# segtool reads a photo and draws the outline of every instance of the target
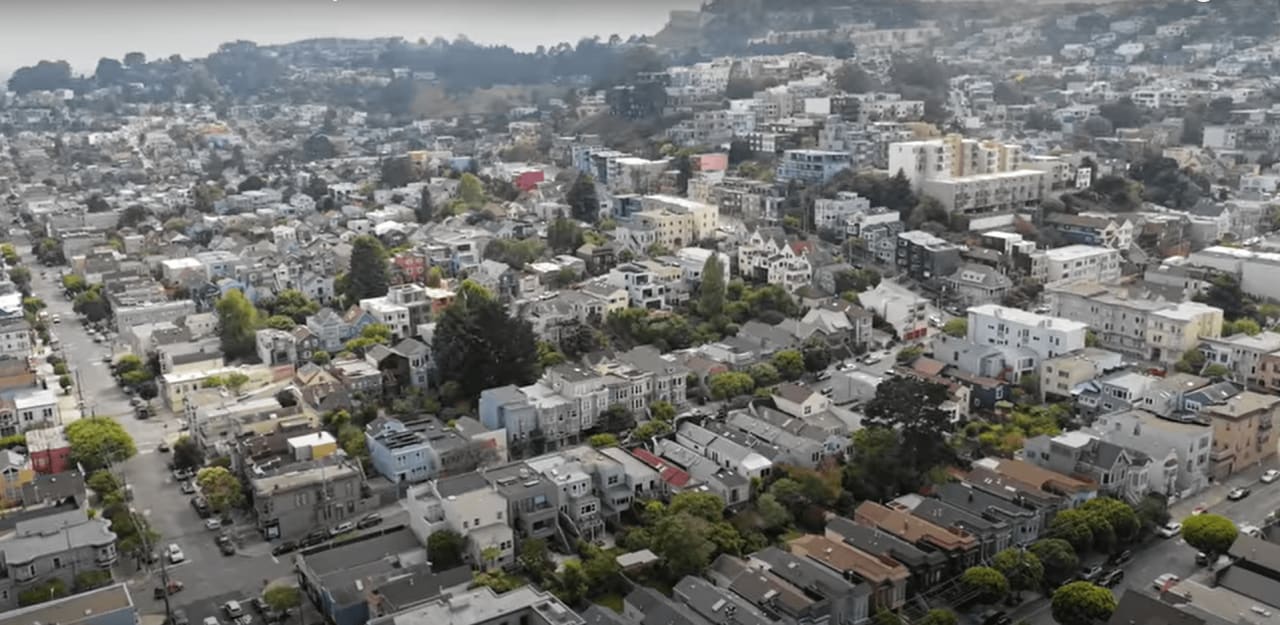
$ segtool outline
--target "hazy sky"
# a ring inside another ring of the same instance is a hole
[[[143,51],[150,58],[177,53],[189,58],[207,55],[222,42],[243,38],[264,44],[327,36],[356,37],[402,36],[411,39],[464,35],[476,42],[503,43],[523,50],[594,35],[653,33],[662,27],[670,9],[697,8],[700,0],[0,0],[0,76],[6,76],[14,69],[44,59],[66,59],[78,72],[91,72],[101,56],[119,58],[129,51]]]

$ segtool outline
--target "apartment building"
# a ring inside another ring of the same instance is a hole
[[[925,280],[945,278],[955,272],[961,263],[960,254],[960,247],[925,231],[915,230],[897,234],[897,250],[895,256],[895,262],[899,269],[914,278]]]
[[[1189,495],[1200,491],[1209,485],[1210,455],[1213,446],[1214,428],[1200,423],[1165,419],[1145,410],[1126,410],[1099,415],[1089,430],[1101,439],[1145,454],[1152,459],[1154,470],[1148,484],[1150,491],[1171,497]],[[1170,475],[1163,470],[1169,467],[1176,469]]]
[[[806,535],[789,541],[788,547],[792,554],[808,558],[824,565],[849,579],[860,579],[871,586],[871,610],[897,610],[905,604],[910,572],[905,566],[862,551],[841,541],[818,535]]]
[[[1124,365],[1124,357],[1119,353],[1098,348],[1086,347],[1085,349],[1041,361],[1039,374],[1041,402],[1051,399],[1069,400],[1074,397],[1073,392],[1078,386],[1101,377],[1106,373],[1119,369]]]
[[[353,521],[378,507],[378,499],[367,497],[363,475],[359,468],[340,458],[331,457],[322,460],[285,466],[281,469],[263,476],[249,479],[254,495],[253,503],[258,529],[268,540],[277,539],[297,540],[315,530],[331,528],[345,521]]]
[[[1257,466],[1275,456],[1277,452],[1274,423],[1280,408],[1280,397],[1245,391],[1221,403],[1203,407],[1200,413],[1211,420],[1213,431],[1212,450],[1210,454],[1210,475],[1217,480],[1222,480],[1236,472]]]
[[[968,308],[968,341],[975,344],[1007,347],[1024,348],[1034,354],[1037,362],[1077,350],[1085,347],[1086,324],[1057,317],[1048,316],[992,304]]]
[[[836,199],[821,198],[814,201],[814,227],[820,231],[829,231],[842,239],[847,237],[862,238],[864,230],[873,230],[895,224],[900,224],[900,218],[897,211],[891,211],[883,207],[873,207],[868,199],[864,198],[853,192],[838,192]]]
[[[78,508],[18,521],[11,532],[0,538],[0,604],[5,611],[19,607],[19,594],[25,590],[58,579],[68,588],[74,587],[76,575],[96,570],[109,572],[118,559],[116,544],[116,534],[111,531],[109,519],[89,518],[86,509]]]
[[[507,499],[491,486],[484,476],[476,472],[442,479],[429,481],[409,488],[403,501],[409,513],[409,526],[422,544],[426,544],[431,533],[448,528],[467,539],[467,557],[473,565],[507,568],[514,564],[516,539],[508,516],[510,508]],[[487,560],[484,553],[491,549],[497,556]],[[546,503],[554,513],[555,503]]]
[[[1118,220],[1108,215],[1085,213],[1078,214],[1060,213],[1052,213],[1044,217],[1045,227],[1054,230],[1068,242],[1075,244],[1106,247],[1120,251],[1128,250],[1134,241],[1134,224],[1128,219]]]
[[[1128,289],[1085,281],[1047,287],[1045,298],[1052,314],[1088,324],[1101,347],[1144,359],[1167,363],[1177,362],[1186,351],[1197,347],[1203,340],[1220,337],[1223,312],[1218,308],[1195,302],[1170,302],[1157,298],[1131,295]]]
[[[973,214],[1007,211],[1034,204],[1040,200],[1048,186],[1044,172],[1022,167],[1021,146],[964,138],[956,133],[940,139],[891,143],[888,160],[890,175],[901,173],[912,183],[913,188],[938,199],[949,212]]]
[[[1206,361],[1206,365],[1216,364],[1224,366],[1231,371],[1231,377],[1239,383],[1252,387],[1260,387],[1265,386],[1264,360],[1269,360],[1271,355],[1280,351],[1280,333],[1265,331],[1256,335],[1238,334],[1227,337],[1216,335],[1206,337],[1197,344]]]
[[[1044,252],[1047,265],[1046,287],[1084,281],[1106,284],[1117,282],[1121,275],[1121,258],[1119,250],[1103,246],[1079,244],[1050,249]]]
[[[21,359],[25,359],[30,356],[33,345],[32,338],[32,330],[30,324],[22,317],[15,317],[0,320],[0,356]]]
[[[430,479],[474,471],[479,467],[505,461],[505,435],[499,431],[492,434],[504,438],[500,444],[488,436],[470,437],[434,418],[405,421],[389,417],[379,417],[365,427],[365,440],[373,470],[395,483],[415,483]],[[471,420],[478,429],[483,427]]]
[[[777,167],[776,180],[784,184],[793,180],[803,184],[822,184],[827,182],[838,173],[850,167],[852,163],[849,154],[845,152],[805,149],[792,149],[784,151]]]
[[[399,612],[375,618],[369,621],[369,625],[419,625],[428,623],[442,625],[491,625],[513,623],[524,625],[586,625],[586,621],[552,594],[526,586],[500,594],[485,586],[455,594],[443,594],[429,602],[413,606]]]

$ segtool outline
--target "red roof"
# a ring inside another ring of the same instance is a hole
[[[633,456],[640,460],[659,472],[663,481],[674,487],[680,488],[686,486],[691,479],[690,475],[683,470],[668,464],[665,461],[646,450],[637,448],[630,451]]]

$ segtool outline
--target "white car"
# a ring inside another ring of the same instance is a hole
[[[177,544],[170,544],[167,549],[167,556],[171,564],[177,564],[185,561],[185,556],[184,554]]]
[[[211,530],[217,530],[221,528],[221,523],[219,519],[215,517],[212,517],[205,520],[205,525],[206,529]]]
[[[333,527],[329,531],[330,536],[337,536],[351,531],[356,528],[353,522],[347,521]]]
[[[1154,580],[1153,585],[1154,588],[1159,591],[1163,591],[1166,587],[1177,583],[1180,579],[1178,576],[1170,573],[1166,573],[1161,575]]]
[[[181,483],[181,492],[184,494],[194,494],[197,490],[193,482],[188,480]]]
[[[234,619],[244,615],[243,609],[239,602],[232,600],[223,605],[224,610],[228,616]]]
[[[1177,522],[1170,522],[1157,530],[1157,533],[1162,537],[1167,538],[1171,538],[1180,534],[1182,528],[1182,524]]]
[[[1270,483],[1274,482],[1278,479],[1280,479],[1280,470],[1271,469],[1264,472],[1261,477],[1261,483]]]

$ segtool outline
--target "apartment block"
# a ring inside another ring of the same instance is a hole
[[[980,345],[1023,348],[1034,354],[1037,362],[1084,348],[1087,324],[1056,317],[1052,317],[992,304],[968,308],[968,341]]]
[[[1200,413],[1211,420],[1213,431],[1213,443],[1210,455],[1210,475],[1217,480],[1221,480],[1239,471],[1258,466],[1276,456],[1275,420],[1280,409],[1280,397],[1245,391],[1221,403],[1204,407]]]
[[[378,507],[378,499],[366,496],[364,479],[361,470],[342,459],[332,457],[322,460],[287,466],[273,473],[251,479],[250,483],[254,493],[253,501],[258,530],[268,539],[298,539],[318,529],[327,529],[346,521],[353,521]]]
[[[960,247],[936,236],[920,230],[914,230],[897,234],[897,247],[895,262],[899,269],[914,278],[926,280],[943,278],[955,272],[961,263],[960,254]]]
[[[1045,298],[1052,314],[1087,324],[1097,338],[1099,346],[1135,357],[1165,363],[1177,362],[1187,350],[1196,348],[1203,340],[1220,337],[1223,312],[1218,308],[1195,302],[1171,302],[1142,295],[1132,295],[1126,288],[1104,285],[1090,281],[1081,281],[1047,287]]]
[[[848,152],[842,152],[806,149],[785,150],[777,167],[776,181],[786,183],[793,180],[803,184],[823,184],[840,172],[851,167],[851,160]]]
[[[1031,205],[1039,201],[1048,185],[1044,172],[1023,167],[1021,146],[965,138],[955,133],[940,139],[891,143],[889,147],[888,168],[891,175],[902,173],[912,184],[913,188],[937,198],[950,213],[978,214],[1012,210]]]
[[[1064,247],[1049,249],[1044,252],[1047,264],[1047,272],[1046,287],[1075,282],[1086,281],[1107,284],[1116,282],[1121,277],[1121,258],[1119,250],[1103,246],[1089,245],[1070,245]]]

